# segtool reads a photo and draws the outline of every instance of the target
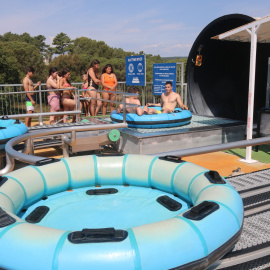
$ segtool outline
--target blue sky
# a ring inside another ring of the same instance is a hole
[[[94,1],[90,0],[53,0],[42,1],[34,0],[13,0],[7,1],[1,0],[0,19],[0,35],[9,32],[20,34],[26,32],[33,36],[41,34],[47,38],[46,43],[51,44],[52,40],[58,33],[63,32],[73,39],[83,36],[96,40],[104,40],[110,47],[119,48],[137,53],[141,51],[155,55],[168,56],[187,56],[194,41],[203,28],[213,20],[221,16],[234,13],[238,13],[256,17],[263,17],[270,14],[270,0],[184,0],[140,0],[132,1],[116,0],[112,1],[98,0]]]

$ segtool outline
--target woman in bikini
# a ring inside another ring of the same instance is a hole
[[[82,89],[87,89],[88,87],[88,85],[87,74],[83,74],[82,77],[82,78],[84,82],[82,85]],[[85,111],[85,116],[88,116],[88,102],[87,100],[83,100],[82,103],[83,107]],[[82,93],[82,97],[85,97],[83,98],[87,97],[86,92],[87,91],[83,91]]]
[[[75,110],[76,106],[75,97],[73,92],[75,88],[76,87],[72,87],[70,81],[69,82],[70,77],[70,73],[69,69],[65,68],[64,68],[59,75],[61,76],[60,84],[60,88],[63,89],[67,89],[62,92],[61,103],[63,106],[65,111]],[[64,115],[63,122],[66,123],[67,121],[68,115]],[[73,115],[73,123],[75,120],[76,115]]]
[[[118,84],[117,79],[113,71],[112,65],[108,64],[102,69],[101,83],[102,85],[104,90],[111,91],[115,91]],[[114,101],[116,96],[115,94],[102,92],[102,98],[105,99]],[[108,102],[104,102],[103,100],[102,113],[104,116],[107,112],[107,108]],[[114,103],[110,103],[110,111],[111,113],[114,109]]]
[[[50,112],[58,112],[60,109],[60,93],[61,92],[53,90],[55,91],[50,91],[48,97],[48,103],[50,106]],[[57,89],[59,88],[58,73],[58,69],[54,67],[52,68],[50,68],[49,73],[46,84],[46,89]],[[58,120],[58,116],[50,116],[50,124],[53,124],[57,122]]]
[[[89,97],[96,98],[100,98],[100,94],[95,90],[98,90],[100,83],[101,83],[99,77],[100,77],[99,73],[99,69],[100,63],[98,60],[94,60],[91,64],[87,72],[88,84],[88,90],[86,94]],[[90,102],[90,112],[92,116],[96,116],[102,104],[103,103],[99,100],[91,99]]]

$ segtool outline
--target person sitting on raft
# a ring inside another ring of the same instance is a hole
[[[186,110],[189,108],[188,107],[184,105],[180,96],[180,95],[174,92],[173,91],[172,81],[167,81],[165,84],[165,93],[162,93],[161,98],[161,103],[155,104],[153,104],[147,103],[145,107],[144,106],[144,111],[145,111],[150,114],[153,113],[173,113],[177,104],[179,105],[182,110]],[[147,108],[151,106],[152,107],[162,107],[161,111],[151,108]]]
[[[139,99],[139,89],[135,86],[130,86],[128,90],[128,93],[137,94],[138,96],[130,96],[130,97],[125,99],[126,103],[135,104],[133,105],[138,105],[138,107],[129,107],[127,104],[126,108],[126,112],[128,113],[132,113],[136,114],[136,113],[140,116],[144,114],[144,110],[141,108],[141,104]],[[119,113],[123,111],[123,104],[121,104],[117,107],[116,112],[117,113]]]

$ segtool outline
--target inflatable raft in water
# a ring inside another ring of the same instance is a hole
[[[21,122],[18,120],[10,119],[6,116],[2,116],[4,117],[0,118],[0,149],[3,149],[5,144],[12,138],[23,134],[27,132],[29,130],[28,129],[25,124]]]
[[[76,157],[58,160],[45,160],[33,166],[28,166],[3,176],[0,189],[0,267],[16,270],[75,269],[151,269],[205,269],[231,249],[239,239],[243,223],[243,201],[233,187],[216,172],[179,159],[169,157],[163,158],[148,156],[129,155],[113,157],[93,156]]]
[[[174,112],[170,114],[165,113],[153,114],[149,114],[140,116],[136,114],[131,113],[127,113],[126,116],[126,120],[128,124],[129,127],[142,128],[151,128],[149,129],[158,128],[164,128],[175,127],[185,125],[190,123],[192,116],[191,112],[188,110],[183,110],[179,108],[175,108]],[[123,113],[116,113],[116,109],[111,113],[111,117],[112,121],[120,123],[124,122],[123,121]],[[162,107],[150,107],[160,111]]]

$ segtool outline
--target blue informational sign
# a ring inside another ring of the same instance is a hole
[[[176,92],[176,63],[163,63],[159,64],[153,64],[153,95],[160,95],[165,92],[165,84],[167,81],[171,81],[173,86],[173,91]]]
[[[145,62],[145,55],[142,55],[138,56],[134,56],[126,57],[126,85],[145,86],[146,77]]]

